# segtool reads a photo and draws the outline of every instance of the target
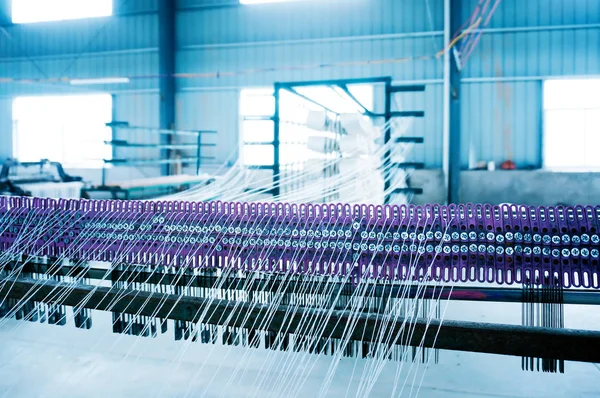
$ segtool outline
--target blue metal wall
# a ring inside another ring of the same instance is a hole
[[[117,117],[136,118],[145,125],[157,126],[158,78],[134,79],[129,85],[92,86],[86,87],[69,85],[68,78],[96,78],[110,76],[156,76],[158,58],[156,0],[136,0],[123,3],[123,7],[114,6],[117,16],[109,18],[97,18],[67,21],[17,25],[12,25],[6,16],[0,30],[0,79],[42,79],[42,82],[8,82],[0,80],[0,159],[12,155],[12,101],[16,96],[107,91],[117,94],[115,104]],[[10,15],[10,0],[0,0],[4,16]],[[67,82],[47,80],[67,77]],[[140,100],[140,96],[148,96]]]
[[[443,0],[326,0],[236,7],[237,0],[179,0],[177,16],[177,72],[188,75],[177,79],[177,122],[179,128],[214,129],[219,131],[218,145],[219,160],[225,161],[238,142],[238,92],[239,88],[267,86],[276,81],[285,81],[378,76],[391,76],[398,82],[426,82],[428,88],[424,97],[404,100],[401,105],[408,109],[420,107],[426,111],[426,119],[414,123],[414,133],[424,135],[427,143],[415,151],[415,157],[434,169],[442,166],[442,89],[443,67],[441,59],[363,64],[368,61],[432,55],[443,47]],[[462,127],[463,131],[462,165],[466,168],[470,159],[502,161],[510,157],[520,166],[541,166],[541,112],[542,80],[555,76],[600,75],[600,3],[596,0],[503,0],[463,71]],[[128,85],[101,87],[117,94],[117,112],[150,125],[157,124],[158,78],[147,77],[158,73],[158,35],[157,0],[131,0],[116,8],[117,17],[19,26],[3,25],[10,36],[0,34],[0,77],[62,77],[142,76]],[[62,84],[0,83],[0,156],[9,154],[10,99],[16,95],[74,90]],[[463,0],[465,20],[480,0]],[[342,62],[350,64],[342,67],[317,67],[321,65]],[[131,99],[149,95],[149,100],[136,103]]]

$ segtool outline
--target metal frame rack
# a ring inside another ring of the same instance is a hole
[[[275,111],[272,119],[274,123],[274,134],[273,138],[274,154],[274,161],[273,166],[255,166],[251,168],[268,169],[273,169],[273,188],[271,192],[274,196],[279,195],[281,190],[280,181],[281,164],[280,149],[280,92],[284,90],[292,93],[332,113],[338,114],[315,100],[300,94],[296,89],[302,87],[321,86],[340,89],[363,110],[364,115],[374,118],[382,118],[387,126],[384,133],[384,143],[389,143],[392,139],[392,130],[389,123],[395,118],[410,117],[416,117],[420,118],[425,116],[425,111],[411,111],[393,110],[393,98],[395,94],[407,92],[425,92],[425,85],[393,85],[391,77],[377,77],[375,78],[350,79],[295,82],[279,82],[274,84]],[[383,113],[377,113],[367,108],[353,95],[348,86],[359,84],[384,85],[383,103],[384,109]],[[385,202],[389,203],[392,195],[399,193],[422,194],[422,188],[409,187],[395,189],[391,195],[386,195]],[[419,162],[394,163],[395,168],[412,169],[424,169],[424,164]],[[399,137],[395,139],[395,143],[424,143],[423,137]],[[388,171],[384,177],[386,191],[390,188],[393,175]],[[386,162],[383,166],[388,166],[390,162],[391,151],[387,151],[386,156]]]
[[[101,185],[87,188],[85,192],[110,192],[113,198],[118,198],[122,195],[124,199],[129,199],[129,191],[133,189],[140,189],[140,187],[128,188],[107,184],[107,166],[117,167],[122,166],[137,167],[160,166],[168,166],[174,164],[195,164],[195,174],[199,176],[202,160],[214,160],[215,156],[203,156],[202,147],[215,147],[216,144],[203,142],[203,136],[207,134],[214,134],[218,132],[211,130],[185,131],[181,130],[169,130],[136,126],[132,126],[127,122],[117,121],[105,124],[113,130],[112,139],[104,143],[113,147],[113,159],[103,159],[104,165],[102,169]],[[116,132],[121,129],[157,135],[161,137],[166,136],[171,138],[176,136],[193,138],[193,142],[185,143],[167,143],[142,143],[119,139]],[[131,159],[127,157],[121,158],[117,157],[117,149],[154,149],[161,152],[155,158],[145,159]],[[188,182],[179,180],[172,182],[165,181],[149,186],[143,186],[143,188],[168,188],[176,186],[187,186],[199,182],[195,179]],[[171,150],[183,150],[187,149],[194,151],[194,156],[175,159],[171,158]]]

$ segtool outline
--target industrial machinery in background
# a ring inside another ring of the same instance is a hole
[[[206,160],[214,160],[216,156],[204,154],[203,149],[216,147],[215,143],[204,142],[203,137],[216,135],[216,131],[203,130],[195,131],[167,130],[147,127],[133,126],[126,122],[114,121],[106,125],[112,128],[112,140],[104,142],[113,148],[113,155],[111,159],[102,159],[101,178],[100,184],[90,184],[84,188],[84,195],[89,198],[104,194],[114,199],[137,199],[158,197],[182,191],[198,185],[206,185],[214,182],[214,177],[199,171]],[[127,168],[135,171],[136,177],[130,178],[131,172],[123,172]]]
[[[0,195],[15,196],[31,196],[55,198],[81,198],[81,190],[84,185],[83,178],[69,175],[65,171],[61,163],[43,159],[38,162],[20,162],[15,159],[6,159],[2,165],[0,172]]]

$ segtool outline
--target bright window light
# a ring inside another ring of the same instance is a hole
[[[563,79],[544,81],[544,123],[543,162],[545,168],[557,170],[573,171],[600,170],[600,156],[596,153],[600,147],[600,79],[574,80]]]
[[[597,153],[600,146],[600,93],[600,79],[574,80],[563,79],[565,80],[548,80],[544,82],[544,167],[549,169],[581,171],[586,170],[600,170],[600,158]]]
[[[248,166],[272,166],[274,161],[274,148],[272,144],[274,137],[274,123],[271,119],[275,111],[275,105],[273,89],[242,89],[240,95],[240,103],[242,150],[242,163]],[[280,94],[280,119],[288,121],[280,126],[280,164],[284,165],[302,163],[312,156],[306,142],[307,138],[306,128],[302,126],[306,121],[309,109],[316,110],[322,110],[322,108],[305,100],[295,94],[282,90]],[[342,91],[338,92],[329,87],[323,86],[298,87],[297,91],[302,95],[325,106],[338,113],[348,113],[363,112],[361,108]],[[373,110],[374,89],[372,85],[362,84],[347,87],[352,95],[364,106],[368,109]]]
[[[12,0],[12,23],[29,23],[66,20],[96,17],[111,16],[113,12],[113,0]]]
[[[100,167],[104,164],[103,159],[110,159],[112,154],[112,148],[104,142],[110,140],[112,133],[110,128],[104,125],[112,120],[112,98],[110,94],[91,95],[47,96],[25,97],[18,97],[13,102],[13,137],[15,157],[20,161],[38,161],[42,159],[47,159],[60,162],[69,167],[93,168]]]

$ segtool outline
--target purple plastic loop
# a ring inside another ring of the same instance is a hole
[[[594,206],[594,215],[593,219],[594,223],[592,237],[591,235],[592,240],[592,244],[590,245],[590,249],[600,249],[600,245],[593,243],[594,238],[598,238],[600,231],[600,206]],[[600,269],[599,259],[592,257],[591,260],[591,266],[596,270]]]
[[[523,251],[521,255],[522,261],[519,262],[517,257],[517,264],[518,266],[516,270],[515,281],[520,284],[525,283],[525,274],[528,269],[530,274],[533,268],[533,258],[532,254],[533,246],[531,230],[532,230],[530,220],[530,209],[526,206],[519,206],[519,212],[520,218],[519,222],[523,236],[522,242],[517,242],[522,245]]]
[[[586,221],[588,228],[587,232],[589,241],[586,247],[590,252],[595,249],[599,249],[599,245],[593,243],[594,238],[596,238],[600,229],[600,221],[598,215],[599,207],[586,206],[585,210],[586,216]],[[600,287],[600,272],[599,259],[594,257],[590,253],[586,258],[582,260],[582,269],[588,270],[592,279],[591,284],[596,289]]]
[[[564,279],[564,273],[570,270],[572,278],[575,273],[579,275],[581,283],[586,283],[583,277],[582,262],[579,251],[580,241],[574,241],[572,238],[579,235],[579,224],[583,221],[584,217],[583,207],[579,206],[574,208],[570,207],[565,208],[561,207],[558,208],[559,213],[562,213],[562,220],[559,220],[561,229],[560,233],[563,240],[563,244],[567,243],[577,250],[571,250],[568,248],[562,250],[564,253],[561,260],[563,264],[561,271],[561,280]]]
[[[501,285],[504,284],[504,279],[505,267],[506,265],[504,252],[495,251],[493,264],[488,263],[487,276],[487,282],[491,283],[495,282]],[[504,239],[505,235],[503,233],[504,218],[501,206],[493,206],[491,210],[494,234],[496,238],[494,242],[499,242],[500,238]]]
[[[544,282],[552,283],[553,275],[552,254],[553,244],[551,239],[553,226],[550,220],[550,218],[554,219],[554,212],[550,208],[542,207],[538,207],[537,214],[541,228],[542,238],[542,250],[550,251],[548,255],[542,252],[541,261],[541,268],[539,278],[536,282],[539,283],[546,283]]]
[[[477,251],[476,266],[474,278],[476,281],[485,282],[485,277],[487,257],[487,239],[486,234],[487,234],[485,214],[485,210],[483,205],[477,204],[474,209],[475,225],[475,230],[477,237],[476,243],[477,247]]]
[[[10,208],[21,208],[22,206],[21,207],[22,198],[20,197],[10,197],[9,202],[9,203]]]
[[[510,285],[514,283],[517,277],[517,269],[520,269],[523,263],[522,253],[517,253],[517,247],[522,248],[522,237],[521,233],[522,229],[520,219],[520,210],[516,205],[512,205],[507,208],[508,214],[508,221],[511,226],[512,235],[505,234],[506,242],[506,250],[512,247],[512,254],[505,253],[505,275],[504,275],[506,284]]]
[[[546,220],[547,222],[549,234],[551,238],[550,249],[550,267],[544,267],[544,271],[545,275],[548,279],[548,283],[552,286],[554,285],[563,278],[562,268],[563,266],[563,258],[561,250],[561,229],[566,227],[566,221],[564,218],[564,211],[562,207],[548,207]],[[549,262],[544,260],[546,266]]]
[[[477,256],[478,240],[476,228],[476,211],[474,206],[472,203],[467,203],[464,208],[466,213],[466,221],[465,219],[467,238],[464,244],[469,246],[468,257],[466,264],[466,281],[475,281],[475,276],[478,262]]]
[[[566,286],[572,284],[598,288],[598,264],[591,261],[589,250],[599,248],[589,240],[571,241],[563,232],[573,235],[597,233],[597,209],[584,207],[529,210],[525,207],[503,207],[499,210],[493,207],[468,205],[456,207],[423,206],[399,207],[394,206],[357,208],[365,216],[362,223],[363,232],[373,232],[370,227],[377,226],[377,232],[409,232],[409,240],[386,237],[384,245],[406,245],[402,255],[366,250],[358,261],[366,266],[373,260],[374,268],[363,268],[364,277],[380,279],[420,279],[429,274],[428,278],[459,281],[475,280],[502,283],[527,282],[525,275],[533,282],[543,282],[546,274],[550,283],[561,282]],[[166,221],[163,225],[154,222],[146,234],[164,234],[171,238],[166,242],[134,242],[136,255],[120,253],[124,245],[116,240],[94,238],[80,250],[61,241],[43,250],[45,254],[86,259],[135,259],[149,264],[168,261],[179,266],[192,266],[191,257],[198,266],[214,265],[236,267],[232,259],[242,258],[246,268],[252,268],[257,259],[274,261],[281,257],[286,262],[261,266],[263,270],[276,269],[280,272],[287,270],[289,260],[294,259],[294,251],[290,250],[289,240],[299,240],[291,236],[278,239],[275,250],[253,249],[239,244],[239,233],[224,231],[209,234],[223,242],[223,250],[217,254],[214,245],[188,243],[187,227],[216,225],[227,217],[235,229],[252,225],[267,228],[284,228],[288,231],[303,226],[307,219],[298,208],[286,204],[276,207],[271,204],[254,205],[225,203],[199,204],[198,208],[212,211],[192,213],[187,202],[175,203],[160,202],[158,207]],[[120,234],[123,223],[132,222],[137,223],[148,222],[155,213],[149,213],[141,219],[134,209],[148,210],[146,202],[82,201],[59,202],[59,211],[68,213],[84,209],[87,219],[101,219],[116,227],[106,228],[103,232]],[[350,261],[351,252],[339,248],[339,233],[309,239],[328,247],[310,251],[324,266],[310,265],[310,272],[333,273],[345,272],[339,265],[340,261]],[[353,223],[357,214],[350,205],[330,205],[308,208],[315,222],[307,226],[313,229],[341,226],[341,218]],[[430,231],[443,231],[449,220],[455,233],[449,243],[444,243],[450,252],[432,256],[431,252],[417,253],[418,244],[436,245],[441,242],[426,235]],[[5,201],[11,208],[4,210],[12,217],[27,214],[31,208],[36,210],[35,220],[45,217],[44,202],[39,199],[21,200]],[[366,243],[370,246],[381,240],[381,235],[362,240],[359,227],[349,243]],[[0,247],[5,250],[12,245],[21,227],[17,226],[17,233],[0,235]],[[535,229],[539,235],[535,242],[508,235],[519,231],[528,236]],[[67,232],[54,228],[50,233],[60,232],[63,240],[70,231],[76,241],[80,234],[79,225]],[[31,243],[31,248],[17,248],[27,254],[44,246],[41,239]],[[545,250],[532,261],[530,253],[533,247]],[[413,272],[409,273],[408,265],[417,261]],[[525,254],[516,250],[517,246],[529,249]],[[275,222],[267,214],[277,214],[279,219]],[[515,245],[515,254],[506,252]],[[579,247],[579,253],[575,251],[565,251]],[[500,254],[505,261],[497,261]],[[489,248],[498,252],[485,252]],[[489,255],[493,261],[485,261]]]
[[[38,198],[36,197],[32,199],[32,207],[35,208],[39,208],[37,209],[43,208],[43,205],[42,198]]]
[[[581,256],[582,269],[588,270],[593,273],[595,268],[597,271],[597,267],[593,266],[589,251],[591,248],[589,240],[593,230],[595,232],[595,220],[594,209],[590,206],[586,206],[583,211],[584,213],[584,219],[580,221],[580,225],[584,225],[579,228],[583,236],[584,232],[587,236],[587,242],[582,242],[581,252],[580,256]],[[585,229],[583,230],[581,228]]]
[[[369,210],[367,205],[365,204],[361,204],[360,207],[360,215],[361,221],[365,226],[369,221]]]

